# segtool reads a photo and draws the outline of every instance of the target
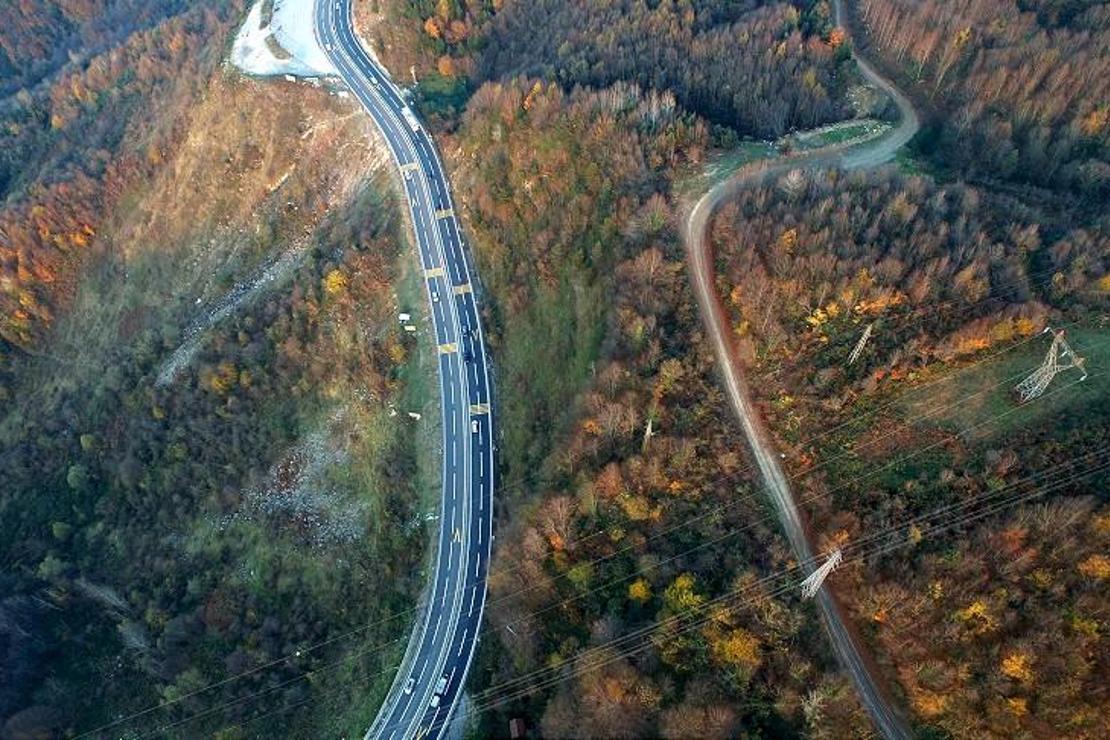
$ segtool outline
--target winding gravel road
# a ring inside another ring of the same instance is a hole
[[[812,570],[813,551],[792,490],[761,419],[752,404],[740,360],[731,341],[729,325],[714,286],[713,258],[705,237],[709,218],[720,203],[740,190],[793,170],[835,167],[854,169],[876,166],[890,160],[898,149],[910,140],[919,128],[919,118],[911,103],[897,88],[864,60],[855,56],[860,71],[869,81],[889,94],[899,109],[900,119],[896,127],[883,136],[863,144],[833,145],[801,155],[762,163],[744,168],[703,195],[688,213],[684,234],[692,283],[707,332],[713,344],[727,393],[784,530],[797,559]],[[861,701],[881,733],[888,738],[910,738],[911,733],[907,723],[880,684],[857,638],[847,625],[841,608],[826,586],[816,596],[818,609],[838,660],[854,682]],[[836,22],[842,26],[843,11],[840,0],[835,1]]]

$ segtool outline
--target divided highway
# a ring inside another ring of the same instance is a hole
[[[354,31],[351,0],[316,0],[314,10],[315,35],[346,85],[377,124],[401,172],[420,260],[438,353],[443,453],[441,507],[435,560],[424,605],[413,631],[404,661],[367,737],[395,738],[440,737],[459,698],[475,651],[486,598],[486,577],[491,554],[494,477],[494,421],[491,410],[491,382],[470,267],[443,168],[430,137],[397,88],[361,45]]]

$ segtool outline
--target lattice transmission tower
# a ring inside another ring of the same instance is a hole
[[[800,584],[801,591],[804,598],[810,599],[814,597],[826,579],[842,561],[842,553],[840,549],[837,549],[828,555],[824,563]]]
[[[868,324],[859,340],[850,354],[847,364],[850,366],[858,359],[872,335],[873,329],[873,322]]]
[[[1073,368],[1078,369],[1082,374],[1079,380],[1085,380],[1088,375],[1085,368],[1085,359],[1077,355],[1066,341],[1064,330],[1054,331],[1053,340],[1043,363],[1019,384],[1015,388],[1021,402],[1025,403],[1041,396],[1058,373]],[[1052,331],[1050,327],[1045,327],[1044,334]]]

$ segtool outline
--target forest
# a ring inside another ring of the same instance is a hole
[[[74,27],[74,56],[86,55],[85,63],[60,66],[56,73],[32,88],[25,88],[0,103],[0,272],[0,396],[8,357],[33,345],[72,297],[86,252],[113,206],[130,188],[149,180],[161,162],[163,151],[171,146],[190,102],[200,96],[204,81],[219,62],[224,42],[238,17],[240,2],[223,2],[173,13],[176,2],[142,3],[146,10],[128,16],[137,21],[160,12],[165,18],[159,23],[132,32],[113,47],[110,42],[118,27],[103,31],[94,3],[63,3],[67,17],[86,21]],[[57,8],[21,3],[2,11],[22,13],[13,26],[0,31],[5,48],[21,49],[34,34],[21,29],[51,24]]]
[[[731,737],[737,733],[847,735],[866,732],[869,722],[828,654],[813,609],[761,583],[794,564],[761,495],[718,383],[688,286],[678,235],[685,178],[714,156],[723,128],[764,137],[855,114],[844,30],[828,27],[829,6],[686,3],[403,3],[411,37],[391,49],[422,70],[420,87],[440,129],[491,305],[487,314],[499,375],[505,438],[490,613],[498,647],[484,646],[474,695],[482,734],[502,734],[510,717],[523,718],[535,736]],[[1107,475],[1091,468],[1106,437],[1105,425],[1083,425],[1088,415],[1106,417],[1105,381],[1089,380],[1019,414],[1010,389],[1043,358],[1045,326],[1067,326],[1077,349],[1098,365],[1105,359],[1108,232],[1075,178],[1033,182],[992,166],[982,141],[958,154],[943,142],[943,121],[970,121],[951,109],[961,97],[913,93],[930,104],[926,128],[903,167],[913,174],[796,173],[741,194],[712,222],[721,294],[735,322],[736,339],[822,550],[884,531],[883,554],[862,557],[833,581],[893,693],[921,733],[976,738],[992,732],[1096,736],[1105,730],[1098,697],[1106,580],[1099,548]],[[733,38],[752,42],[702,65],[687,64],[703,46]],[[730,103],[701,94],[692,70],[715,76],[714,87],[744,89]],[[988,516],[998,491],[1042,501]],[[798,34],[794,65],[759,55]],[[842,368],[867,324],[875,330],[861,362]],[[985,543],[998,553],[1024,552],[1024,579]],[[1066,470],[1062,485],[1037,487],[1043,470]],[[717,605],[692,631],[679,616]],[[1045,538],[1067,526],[1068,543],[1049,553]],[[772,86],[782,119],[760,117]],[[447,80],[459,81],[449,105],[434,106]],[[1080,159],[1098,155],[1088,139],[1067,150]],[[831,103],[816,116],[814,80]],[[1042,119],[1048,130],[1072,125],[1059,115]],[[1007,93],[989,112],[997,118],[1014,96]],[[861,32],[858,43],[865,51],[882,45]],[[947,77],[954,87],[969,79],[963,68]],[[1047,644],[1060,659],[1036,664]],[[920,460],[910,455],[918,439],[928,444]],[[983,370],[946,383],[948,372]],[[943,179],[973,174],[976,186]],[[1050,100],[1040,85],[1030,99]]]
[[[434,95],[453,83],[474,87],[485,81],[521,75],[557,81],[566,91],[578,86],[602,88],[619,81],[636,83],[643,89],[669,93],[685,109],[735,133],[772,139],[796,128],[811,128],[853,115],[845,93],[857,80],[841,36],[833,32],[827,3],[811,1],[785,2],[746,2],[650,3],[639,0],[599,3],[588,0],[541,0],[537,2],[437,2],[413,0],[401,3],[390,19],[398,26],[371,31],[395,70],[417,65],[421,72],[421,87]],[[422,56],[412,56],[413,48],[421,50]],[[398,38],[407,29],[408,39]]]
[[[100,53],[118,44],[136,31],[157,26],[162,20],[183,10],[187,4],[181,0],[40,0],[36,2],[9,2],[0,7],[0,97],[12,94],[21,89],[32,89],[40,82],[49,78],[74,59]]]
[[[117,37],[105,34],[80,3],[17,4],[21,24],[5,29],[5,45],[28,43],[23,31],[67,14],[68,59],[2,103],[0,131],[6,176],[0,214],[4,315],[0,417],[0,666],[0,737],[128,736],[149,732],[168,737],[348,734],[367,726],[389,681],[420,586],[428,535],[422,518],[435,492],[437,426],[398,423],[398,407],[430,415],[432,353],[396,324],[397,305],[422,315],[403,231],[372,124],[335,97],[309,86],[246,79],[221,65],[226,42],[243,15],[243,3],[176,4],[147,2]],[[96,11],[134,6],[124,2],[86,5]]]
[[[922,142],[945,165],[968,176],[1059,191],[1097,211],[1104,208],[1110,193],[1110,7],[1106,2],[1046,0],[960,0],[953,2],[922,2],[918,0],[863,0],[852,5],[880,59],[903,78],[908,88],[934,114],[928,137]]]
[[[822,648],[810,616],[796,598],[753,586],[762,574],[789,564],[789,550],[762,509],[714,374],[712,353],[700,340],[698,313],[688,290],[678,233],[678,208],[667,173],[702,159],[708,127],[663,96],[626,84],[567,94],[551,81],[520,79],[483,86],[471,99],[450,150],[467,222],[492,304],[488,318],[502,391],[503,475],[498,494],[498,550],[490,578],[490,641],[483,641],[474,700],[482,707],[479,734],[500,736],[510,717],[521,716],[543,737],[602,736],[731,737],[743,728],[773,736],[819,728],[861,732],[868,721]],[[742,587],[754,593],[743,609],[716,608],[703,627],[673,635],[682,624],[656,622],[704,608]],[[604,652],[615,639],[641,649],[632,657]],[[605,654],[611,658],[601,670],[581,670]],[[806,709],[819,696],[821,713]]]
[[[416,67],[415,100],[436,131],[479,273],[504,435],[487,627],[470,686],[479,735],[504,736],[509,718],[524,718],[532,736],[866,736],[873,727],[829,649],[815,609],[797,595],[794,559],[766,500],[723,392],[691,291],[679,234],[694,178],[745,137],[769,138],[886,109],[860,106],[850,49],[863,50],[896,76],[926,113],[926,128],[896,165],[876,173],[794,172],[740,191],[711,222],[720,293],[754,389],[821,550],[869,543],[831,580],[898,703],[925,737],[1105,736],[1110,515],[1105,467],[1108,270],[1105,4],[1078,0],[849,1],[852,35],[832,26],[825,1],[359,0],[362,29],[399,80]],[[422,306],[399,216],[367,121],[324,92],[239,78],[218,64],[245,2],[62,0],[0,7],[0,466],[0,735],[75,735],[165,702],[112,728],[181,736],[348,736],[367,727],[392,674],[420,588],[437,473],[435,426],[396,421],[399,409],[435,413],[426,347],[399,331],[393,313]],[[1045,357],[1048,327],[1063,329],[1092,374],[1063,373],[1043,402],[1017,405],[1012,387]]]
[[[1105,320],[1110,297],[1110,244],[1105,229],[1083,229],[998,193],[894,173],[851,174],[833,171],[782,176],[743,191],[718,212],[710,231],[718,263],[718,285],[762,407],[823,549],[877,539],[872,554],[833,580],[871,642],[891,662],[887,674],[921,724],[960,738],[1033,734],[1079,737],[1105,735],[1108,706],[1096,688],[1105,676],[1105,636],[1094,626],[1105,620],[1110,574],[1102,569],[1105,532],[1110,395],[1103,368],[1110,357],[1110,329]],[[1063,372],[1046,398],[1019,407],[1012,388],[1040,362],[1049,343],[1042,332],[1047,325],[1066,329],[1072,345],[1091,364],[1091,378]],[[867,326],[874,336],[854,363],[846,361]],[[957,514],[990,514],[994,506],[998,515],[961,522]]]

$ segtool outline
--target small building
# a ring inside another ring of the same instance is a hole
[[[398,317],[401,323],[408,323],[411,319],[411,315],[408,313],[400,313]]]

